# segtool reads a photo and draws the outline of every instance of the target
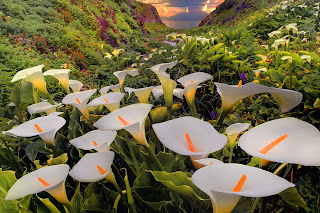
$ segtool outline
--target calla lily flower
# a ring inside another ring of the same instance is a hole
[[[111,60],[112,56],[110,53],[104,53],[107,54],[103,57],[106,58],[109,60]]]
[[[111,92],[94,99],[88,104],[86,105],[89,107],[103,105],[108,108],[111,112],[115,110],[119,109],[120,105],[120,101],[122,100],[125,95],[124,93],[116,92]]]
[[[109,90],[112,90],[114,92],[120,92],[120,84],[116,84],[116,85],[107,86],[102,88],[103,89],[100,89],[99,93],[102,95],[106,95],[104,94],[108,93]]]
[[[75,165],[69,173],[69,175],[79,182],[96,182],[106,178],[111,171],[111,165],[113,161],[115,153],[111,151],[106,152],[88,153],[84,155],[82,159]]]
[[[9,190],[5,200],[16,200],[32,194],[39,193],[43,191],[47,192],[56,199],[59,203],[65,204],[69,203],[66,193],[65,186],[65,181],[68,175],[69,171],[69,166],[66,164],[58,164],[60,165],[46,166],[25,175],[15,182],[13,186]]]
[[[218,164],[214,166],[206,166],[196,171],[193,175],[191,179],[194,184],[211,198],[213,205],[214,212],[219,213],[224,213],[231,212],[241,197],[241,196],[252,197],[264,197],[274,195],[279,193],[290,187],[294,187],[295,185],[282,178],[267,171],[254,167],[238,164],[228,163],[230,164]]]
[[[130,96],[133,91],[135,94],[138,98],[141,103],[149,103],[148,99],[150,94],[154,87],[152,86],[150,87],[148,87],[136,89],[128,87],[125,87],[124,90],[129,93]]]
[[[44,141],[50,145],[54,145],[55,137],[56,133],[59,129],[65,125],[66,121],[64,118],[56,116],[47,116],[43,117],[39,117],[28,121],[8,131],[4,131],[3,134],[14,136],[25,137],[30,137],[39,135]]]
[[[213,79],[213,76],[209,74],[201,72],[196,72],[198,73],[194,73],[190,74],[178,79],[177,81],[183,85],[185,89],[184,95],[185,95],[187,102],[189,106],[193,104],[195,100],[195,95],[197,87],[199,84],[211,79]]]
[[[268,34],[268,35],[270,38],[274,36],[274,35],[278,35],[281,34],[281,31],[279,30],[275,31],[274,31]]]
[[[108,130],[117,130],[124,129],[128,131],[137,141],[139,143],[145,146],[149,146],[146,139],[145,132],[145,121],[153,105],[149,104],[140,103],[138,104],[133,104],[119,109],[114,111],[98,120],[93,126],[103,131]]]
[[[277,102],[279,104],[282,114],[289,111],[300,103],[302,99],[302,93],[291,90],[269,87],[254,83],[248,83],[239,87],[235,85],[229,85],[221,83],[215,82],[215,84],[217,87],[217,91],[220,95],[222,100],[222,107],[223,111],[230,112],[235,104],[240,100],[251,95],[260,93],[269,92]]]
[[[280,38],[282,39],[279,39],[275,40],[271,47],[274,47],[277,51],[280,44],[281,46],[281,44],[284,45],[287,43],[287,40]]]
[[[42,93],[47,97],[49,96],[49,95],[46,88],[46,84],[42,71],[44,65],[39,65],[34,67],[22,70],[16,73],[11,81],[11,82],[15,82],[22,79],[26,81],[30,82]]]
[[[77,92],[71,93],[65,96],[62,101],[63,104],[68,104],[72,105],[77,108],[78,108],[81,113],[87,118],[89,117],[89,113],[87,107],[87,103],[90,98],[96,91],[96,89],[91,89],[93,90],[88,90],[80,92]]]
[[[173,104],[173,91],[177,84],[174,80],[170,79],[170,75],[165,72],[168,69],[170,69],[174,67],[178,62],[179,61],[173,61],[173,62],[161,64],[156,65],[150,68],[153,72],[155,72],[159,79],[161,83],[164,94],[165,102],[168,109],[172,109],[171,108]]]
[[[162,95],[164,94],[162,87],[162,85],[161,85],[154,87],[152,91],[153,94],[156,99],[157,99]],[[174,88],[176,89],[173,89],[173,95],[181,99],[183,98],[184,93],[185,89],[178,88]]]
[[[72,70],[68,69],[52,69],[43,73],[44,76],[52,76],[56,78],[60,82],[61,86],[65,89],[67,93],[70,93],[69,86],[69,77],[68,73]]]
[[[53,105],[47,102],[42,102],[34,104],[33,104],[27,107],[27,109],[31,116],[34,114],[45,112],[46,112],[47,116],[48,115],[51,113],[56,111],[56,107],[60,106],[62,104],[59,104]]]
[[[200,164],[200,165],[207,166],[212,166],[217,165],[225,163],[221,161],[213,158],[204,158],[202,159],[196,160],[194,161]]]
[[[290,163],[299,164],[307,166],[320,166],[320,160],[319,156],[320,150],[320,133],[318,129],[312,125],[308,123],[295,118],[287,117],[289,118],[282,118],[267,122],[257,126],[251,129],[242,135],[239,140],[239,146],[250,155],[271,161],[283,163]]]
[[[267,68],[265,67],[261,67],[263,68],[260,68],[252,71],[255,73],[256,77],[258,77],[261,71],[262,72],[267,72]]]
[[[267,56],[259,54],[255,55],[261,58],[263,62],[266,62],[267,58]]]
[[[290,56],[284,56],[280,58],[282,59],[280,60],[285,60],[283,61],[288,60],[290,64],[292,64],[293,58]]]
[[[219,150],[223,148],[227,143],[227,137],[221,134],[209,123],[193,117],[187,116],[152,125],[153,128],[156,134],[159,139],[166,147],[175,152],[182,155],[189,155],[194,164],[195,168],[200,168],[194,161],[200,159],[205,158],[211,153]]]
[[[124,49],[117,49],[113,51],[112,54],[113,55],[116,57],[118,57],[121,53],[125,51]]]
[[[80,90],[83,86],[83,83],[77,80],[69,80],[69,86],[72,90],[74,92],[80,92]]]
[[[81,149],[86,150],[94,149],[99,152],[104,152],[108,151],[111,144],[114,140],[117,134],[115,131],[109,131],[93,130],[79,137],[73,139],[69,141],[72,145],[76,147]]]
[[[177,38],[177,33],[172,33],[167,35],[166,36],[166,40],[168,40],[168,38],[172,37],[176,42]]]
[[[233,154],[233,150],[236,144],[236,140],[239,134],[244,131],[248,129],[250,125],[249,123],[235,123],[226,128],[226,132],[228,139],[230,147],[229,163],[233,162],[232,161]]]
[[[303,60],[308,60],[306,61],[310,64],[312,59],[313,59],[311,56],[307,55],[302,55],[299,57]]]
[[[124,81],[127,74],[128,74],[132,76],[137,76],[139,74],[138,69],[132,69],[130,70],[126,70],[114,72],[113,74],[119,79],[120,87],[121,88],[123,87]]]

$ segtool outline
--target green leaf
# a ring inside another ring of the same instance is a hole
[[[1,147],[0,148],[0,159],[1,165],[4,165],[11,168],[11,169],[16,171],[20,171],[20,169],[17,163],[16,163],[18,159],[17,160],[17,156],[13,156],[8,153],[10,152],[7,148]],[[12,150],[10,147],[8,148]]]
[[[315,110],[311,111],[308,115],[311,120],[315,123],[320,123],[320,111],[318,110]]]
[[[146,187],[140,188],[134,188],[132,189],[136,197],[137,197],[142,200],[141,201],[155,210],[160,212],[163,211],[163,207],[169,202],[171,201],[171,198],[167,189],[162,188],[160,189],[155,189],[149,186]]]
[[[68,157],[67,153],[65,153],[61,155],[55,158],[54,159],[52,154],[51,157],[48,161],[47,159],[47,162],[49,166],[53,165],[64,164],[68,161]]]
[[[37,157],[38,153],[48,154],[51,152],[45,146],[45,142],[41,140],[37,140],[27,145],[27,147],[25,149],[27,157],[32,161],[35,161]]]
[[[16,212],[18,213],[20,209],[18,205],[18,201],[16,200],[4,201],[4,199],[6,196],[8,191],[11,187],[17,180],[15,176],[15,172],[13,171],[0,171],[0,212]]]
[[[254,157],[253,158],[252,156],[251,161],[246,165],[254,167],[260,164],[260,158]]]
[[[83,204],[81,212],[87,212],[89,210],[94,210],[95,212],[99,212],[99,211],[103,212],[101,204],[102,202],[102,197],[99,195],[95,193],[92,193],[90,197],[83,202]]]
[[[197,203],[197,205],[202,206],[206,209],[211,208],[211,202],[207,195],[204,193],[193,184],[191,180],[187,175],[186,173],[180,171],[171,173],[168,173],[164,171],[150,171],[154,177],[157,181],[162,183],[163,184],[169,189],[179,194],[192,203]]]
[[[80,212],[82,203],[83,203],[83,199],[81,194],[80,191],[80,182],[72,198],[70,203],[72,207],[75,212]]]
[[[47,198],[43,199],[37,196],[38,199],[52,212],[50,213],[61,213],[58,209],[49,199],[50,198]]]
[[[208,58],[208,61],[215,62],[220,59],[224,57],[226,55],[224,54],[217,54],[219,55],[215,55]]]
[[[167,153],[159,152],[157,156],[157,157],[162,165],[164,166],[165,171],[170,172],[180,171],[184,171],[185,169],[185,165],[183,160],[180,158],[183,158],[179,155],[174,156],[173,154],[169,153]]]
[[[279,83],[282,84],[282,83],[286,77],[287,76],[278,71],[274,70],[269,70],[271,77]]]
[[[320,107],[320,99],[318,98],[317,98],[313,105],[314,107],[319,109]]]
[[[295,206],[301,207],[307,210],[307,205],[306,203],[301,196],[295,187],[290,187],[292,188],[289,188],[284,191],[279,193],[278,195],[282,197],[282,199],[291,204]]]

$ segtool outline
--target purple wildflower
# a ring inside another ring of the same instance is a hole
[[[214,110],[213,112],[212,110],[211,115],[213,118],[214,119],[216,119],[216,116]]]
[[[244,73],[243,72],[240,76],[243,82],[247,82],[247,79]]]

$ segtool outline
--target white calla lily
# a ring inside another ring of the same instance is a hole
[[[41,102],[39,103],[33,104],[27,107],[27,109],[31,116],[34,114],[45,112],[46,112],[47,116],[48,115],[56,111],[56,107],[60,106],[61,105],[63,104],[59,104],[53,105],[48,102]]]
[[[11,82],[15,82],[22,79],[26,81],[30,82],[42,93],[47,97],[49,96],[49,95],[46,88],[46,84],[42,71],[44,65],[39,65],[34,67],[22,70],[16,73],[12,79]]]
[[[252,71],[255,73],[256,77],[258,77],[261,71],[262,72],[267,72],[268,71],[266,67],[261,67],[263,68],[260,68]]]
[[[236,140],[239,134],[244,131],[248,129],[250,125],[249,123],[236,123],[231,125],[226,128],[226,132],[228,139],[230,147],[229,163],[233,162],[232,161],[233,150],[236,144]]]
[[[100,89],[99,93],[102,95],[104,95],[110,91],[108,90],[112,90],[114,92],[120,92],[120,84],[116,84],[116,85],[107,86],[102,88],[103,89]]]
[[[154,87],[152,86],[150,87],[148,87],[136,89],[128,87],[125,87],[124,90],[129,93],[129,97],[133,91],[134,94],[135,92],[135,94],[138,98],[141,104],[142,103],[149,103],[149,96]]]
[[[116,92],[111,92],[94,99],[88,104],[86,105],[89,107],[103,105],[108,108],[111,112],[115,110],[119,109],[120,105],[120,101],[122,100],[125,95],[124,93]]]
[[[187,102],[189,106],[193,104],[195,100],[195,95],[197,87],[200,83],[202,83],[211,79],[213,79],[213,76],[207,73],[201,72],[197,72],[185,76],[178,79],[177,82],[181,83],[184,86],[185,90],[184,94],[186,98]]]
[[[89,117],[89,113],[87,107],[87,103],[90,98],[96,91],[96,89],[91,89],[93,90],[88,90],[80,92],[77,92],[71,93],[65,96],[62,101],[63,104],[69,104],[79,109],[79,110],[84,116],[88,118]]]
[[[196,160],[194,161],[200,164],[200,165],[207,166],[212,166],[217,165],[225,163],[217,159],[211,158],[204,158],[202,159]]]
[[[94,149],[99,152],[104,152],[108,151],[111,144],[114,140],[118,132],[114,131],[109,131],[93,130],[79,137],[73,139],[69,141],[72,145],[76,147],[81,149],[86,150]]]
[[[222,213],[231,212],[241,197],[241,196],[252,197],[264,197],[274,195],[279,193],[290,187],[294,187],[295,185],[282,178],[267,171],[254,167],[238,164],[228,163],[230,164],[218,164],[214,166],[206,166],[196,171],[193,175],[191,179],[193,183],[210,197],[213,202],[213,208],[215,213]]]
[[[215,82],[215,84],[217,87],[217,91],[220,95],[222,100],[222,108],[223,112],[230,112],[236,103],[240,100],[251,95],[266,92],[270,93],[279,105],[282,113],[288,112],[295,107],[301,102],[303,96],[302,93],[291,90],[269,87],[254,83],[248,83],[239,87],[235,85],[229,85],[221,83]]]
[[[174,80],[170,79],[170,75],[165,72],[168,69],[170,69],[174,67],[179,62],[177,61],[173,61],[173,62],[161,64],[156,65],[150,68],[153,72],[155,72],[161,83],[164,94],[164,96],[167,108],[170,110],[173,104],[173,91],[177,84]]]
[[[69,203],[66,193],[65,186],[65,181],[68,175],[69,171],[69,166],[66,164],[55,165],[51,166],[43,167],[39,169],[25,175],[15,182],[13,186],[9,190],[5,200],[16,200],[32,194],[39,193],[43,191],[47,192],[52,196],[59,202],[63,204]]]
[[[111,167],[114,157],[114,152],[110,151],[105,152],[89,153],[88,153],[84,155],[82,159],[73,167],[69,173],[70,176],[76,180],[80,182],[96,182],[101,180],[107,177],[112,171],[111,172]]]
[[[320,133],[318,129],[312,125],[308,123],[295,118],[282,118],[270,121],[257,126],[251,129],[242,135],[239,140],[239,146],[250,155],[271,161],[283,163],[290,163],[299,164],[307,166],[320,166],[320,160],[319,156],[320,148]]]
[[[162,85],[161,85],[154,87],[152,91],[153,94],[156,99],[157,99],[162,95],[164,94],[162,87]],[[181,99],[183,98],[184,93],[185,89],[180,88],[177,88],[173,89],[173,95]]]
[[[149,146],[146,139],[145,132],[145,121],[153,105],[149,104],[140,103],[138,104],[133,104],[119,109],[114,111],[98,120],[93,126],[103,131],[108,130],[117,130],[124,129],[128,131],[139,143],[145,146]]]
[[[44,141],[50,145],[54,145],[55,137],[57,131],[65,125],[66,121],[64,118],[56,116],[46,116],[42,117],[39,117],[28,121],[7,131],[4,131],[3,134],[5,134],[13,136],[26,137],[30,137],[39,135]]]
[[[64,89],[65,89],[67,93],[70,93],[69,86],[69,72],[72,70],[68,69],[50,69],[52,70],[48,70],[42,74],[45,76],[52,76],[56,78]]]
[[[179,118],[160,123],[154,124],[152,126],[156,134],[159,139],[166,147],[175,152],[182,155],[189,155],[193,161],[194,160],[205,158],[211,153],[219,150],[223,148],[227,143],[227,137],[221,134],[209,123],[193,117],[187,116]],[[195,167],[197,168],[200,166],[194,163]]]
[[[120,88],[122,88],[124,83],[125,78],[127,74],[133,76],[137,76],[139,73],[138,69],[130,69],[132,70],[128,70],[118,71],[113,73],[118,79],[119,80]]]
[[[84,84],[81,82],[77,80],[69,80],[69,86],[72,90],[74,92],[80,92],[80,90],[83,86]]]

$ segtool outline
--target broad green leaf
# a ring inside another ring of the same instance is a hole
[[[99,212],[103,212],[101,204],[102,204],[102,198],[99,194],[93,193],[90,197],[83,202],[83,204],[81,212],[86,212],[90,210],[92,211]]]
[[[80,212],[82,206],[83,200],[83,198],[80,192],[80,182],[72,198],[70,203],[72,207],[75,212]]]
[[[159,152],[157,156],[160,162],[163,166],[166,172],[184,171],[185,169],[185,165],[183,160],[180,158],[183,158],[179,155],[174,156],[173,154],[169,153],[167,153]]]
[[[149,186],[141,188],[132,188],[133,192],[137,198],[138,197],[144,203],[149,206],[155,210],[159,212],[163,211],[163,207],[169,202],[171,201],[171,198],[167,189],[162,188],[158,189],[155,189]]]
[[[307,209],[307,205],[306,203],[301,196],[295,187],[290,187],[292,188],[289,188],[284,191],[279,193],[278,195],[282,197],[282,199],[291,204],[295,206],[298,206],[304,208],[306,211]]]
[[[57,154],[60,155],[64,153],[68,152],[68,138],[67,138],[62,134],[59,132],[57,132],[55,140],[55,145],[57,148]]]
[[[70,140],[76,137],[73,136],[75,135],[74,131],[75,131],[74,127],[76,122],[80,122],[80,119],[81,113],[78,109],[74,107],[71,113],[71,114],[68,127],[68,134],[67,138]]]
[[[208,61],[215,62],[220,59],[224,57],[225,54],[217,54],[219,55],[215,55],[208,58]]]
[[[308,115],[311,120],[316,123],[320,123],[320,111],[318,110],[315,110],[311,111]]]
[[[153,177],[151,173],[147,171],[147,166],[145,162],[140,166],[140,169],[137,176],[134,181],[133,186],[139,188],[148,186],[153,185],[154,181],[155,182]]]
[[[207,52],[208,55],[212,55],[215,51],[217,51],[222,48],[223,48],[224,44],[225,43],[221,43],[217,44],[209,49]]]
[[[154,177],[157,181],[162,183],[163,184],[169,189],[179,194],[192,203],[197,203],[197,205],[203,205],[206,209],[211,207],[211,202],[207,195],[200,190],[193,184],[191,180],[187,175],[186,173],[180,171],[171,173],[168,173],[164,171],[150,171]]]
[[[48,154],[51,152],[45,146],[45,142],[41,140],[37,140],[27,145],[26,150],[25,148],[26,154],[31,161],[35,161],[37,157],[38,153]]]
[[[317,63],[320,63],[320,57],[314,52],[300,51],[298,52],[303,55],[307,55],[311,56],[313,61]]]
[[[43,199],[37,196],[38,199],[52,212],[50,213],[61,213],[58,209],[49,199],[50,198],[47,198]]]
[[[16,212],[18,213],[20,209],[18,205],[18,200],[4,201],[5,196],[6,197],[8,191],[11,187],[17,180],[15,176],[15,172],[13,171],[0,171],[0,212],[11,212],[15,213]]]
[[[0,159],[1,165],[4,165],[11,168],[11,169],[16,171],[20,171],[18,164],[16,163],[18,159],[17,160],[17,156],[15,156],[11,155],[9,150],[7,148],[1,147],[0,148]],[[9,147],[11,150],[11,151],[13,150]]]
[[[53,158],[53,155],[50,155],[50,159],[48,160],[47,161],[47,162],[49,166],[53,165],[64,164],[68,161],[68,157],[67,153],[65,153],[55,158]]]

